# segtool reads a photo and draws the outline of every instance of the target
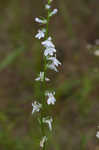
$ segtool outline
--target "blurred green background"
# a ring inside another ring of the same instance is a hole
[[[48,150],[99,150],[99,141],[96,137],[97,126],[99,125],[99,57],[94,55],[94,51],[99,49],[99,45],[96,45],[96,40],[99,39],[99,0],[53,0],[53,8],[55,7],[59,9],[58,15],[52,18],[50,25],[50,31],[57,49],[57,57],[62,63],[59,73],[50,72],[50,74],[52,81],[52,86],[55,88],[57,101],[56,106],[52,108],[52,113],[55,119],[53,132],[48,145]],[[0,150],[39,150],[39,129],[35,117],[31,115],[32,107],[32,102],[35,98],[35,94],[38,88],[35,84],[34,80],[40,70],[42,61],[41,58],[41,47],[39,41],[34,38],[35,35],[39,26],[34,21],[35,17],[41,16],[45,16],[44,5],[47,1],[37,0],[2,0],[0,3]]]

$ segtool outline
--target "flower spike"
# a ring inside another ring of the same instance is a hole
[[[50,84],[46,82],[51,80],[47,77],[48,68],[49,69],[53,70],[57,72],[58,72],[58,66],[62,64],[61,63],[56,57],[56,49],[54,44],[52,40],[52,38],[49,34],[49,22],[52,16],[56,14],[59,11],[56,8],[52,10],[51,4],[53,0],[47,0],[47,5],[46,3],[45,8],[47,12],[47,16],[46,18],[42,17],[40,18],[36,17],[35,20],[35,21],[41,25],[45,25],[46,26],[42,29],[39,29],[35,37],[36,38],[40,40],[44,39],[43,40],[42,42],[41,40],[41,44],[43,48],[43,59],[42,63],[43,67],[42,72],[41,70],[38,76],[35,80],[35,81],[39,82],[38,86],[40,86],[39,89],[41,90],[40,95],[37,95],[41,101],[40,103],[36,101],[35,100],[33,104],[32,102],[33,111],[32,109],[32,114],[35,114],[33,113],[38,112],[38,119],[37,119],[40,125],[41,131],[42,137],[41,135],[40,148],[41,150],[45,150],[46,149],[46,145],[47,139],[46,132],[45,127],[46,129],[46,123],[47,125],[49,130],[52,131],[52,124],[53,120],[52,117],[49,117],[49,114],[47,110],[49,109],[49,105],[55,105],[56,102],[55,93],[54,91],[50,91],[46,90],[50,88],[46,87]]]

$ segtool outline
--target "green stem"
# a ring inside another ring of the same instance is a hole
[[[42,136],[44,137],[45,136],[45,132],[44,125],[42,121],[43,118],[46,110],[46,99],[45,95],[46,85],[46,81],[45,81],[47,69],[46,67],[47,63],[46,57],[44,55],[44,80],[42,84],[42,89],[43,87],[42,92],[42,96],[43,94],[42,99],[42,104],[41,117],[41,128]],[[48,10],[47,20],[46,29],[45,40],[47,40],[48,36],[48,30],[49,20],[49,16],[50,10]],[[46,150],[46,145],[44,142],[44,148],[43,146],[42,150]]]

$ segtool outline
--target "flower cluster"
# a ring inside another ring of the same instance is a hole
[[[49,35],[48,30],[48,26],[50,18],[58,12],[57,8],[52,10],[51,5],[52,0],[48,0],[48,2],[45,6],[45,8],[47,11],[47,17],[45,18],[35,18],[35,21],[41,25],[45,25],[46,26],[44,29],[44,27],[38,30],[38,32],[35,36],[35,38],[40,39],[44,39],[41,42],[42,47],[43,45],[44,52],[43,50],[44,66],[43,71],[41,72],[35,80],[35,81],[40,82],[43,84],[41,85],[46,85],[46,82],[49,81],[50,81],[50,79],[46,77],[47,71],[49,69],[58,72],[58,66],[62,64],[60,62],[56,57],[56,50],[55,46],[52,41],[52,37],[50,36]],[[43,88],[43,100],[41,100],[41,104],[35,101],[32,104],[33,107],[32,114],[34,114],[34,112],[40,112],[41,114],[41,118],[40,123],[42,127],[41,126],[41,131],[43,127],[42,136],[43,136],[41,141],[40,142],[40,147],[43,149],[48,138],[47,137],[44,131],[45,124],[47,124],[50,131],[52,131],[52,124],[53,120],[52,117],[46,114],[42,113],[42,111],[44,112],[44,106],[45,102],[48,108],[49,105],[54,105],[56,101],[55,96],[55,91],[50,91],[45,88],[44,90]]]

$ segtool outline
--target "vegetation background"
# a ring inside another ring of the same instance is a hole
[[[57,103],[52,112],[54,118],[56,118],[53,132],[48,145],[48,150],[99,150],[99,141],[96,137],[97,127],[99,124],[99,57],[94,55],[94,52],[99,49],[99,28],[99,0],[55,0],[52,5],[60,10],[57,16],[53,18],[50,24],[50,30],[56,44],[57,52],[59,60],[63,63],[59,73],[51,73],[52,82],[57,92],[56,96],[57,100]],[[34,80],[40,70],[42,61],[41,58],[41,47],[39,42],[34,37],[39,27],[34,21],[35,17],[45,15],[44,5],[47,1],[37,0],[1,0],[0,3],[0,150],[35,150],[39,149],[39,128],[35,119],[31,114],[32,108],[31,102],[35,99],[35,94],[38,90]],[[95,44],[97,39],[97,45]]]

